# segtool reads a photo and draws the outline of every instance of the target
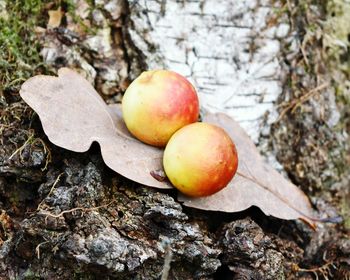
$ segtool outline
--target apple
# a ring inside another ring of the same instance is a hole
[[[179,129],[186,125],[197,121],[199,114],[199,103],[196,91],[192,85],[186,78],[175,72],[166,70],[153,70],[144,72],[130,84],[125,93],[122,100],[122,112],[125,123],[129,131],[138,139],[145,143],[155,146],[164,147],[167,143],[172,135]]]
[[[186,195],[196,197],[207,196],[215,193],[224,188],[231,180],[237,171],[238,161],[236,148],[233,142],[227,133],[221,128],[211,124],[198,122],[186,126],[175,132],[169,141],[165,149],[163,159],[163,166],[166,174],[172,184],[180,191]]]

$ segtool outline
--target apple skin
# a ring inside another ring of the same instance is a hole
[[[127,89],[122,100],[122,110],[124,120],[128,129],[135,137],[143,142],[154,146],[163,147],[166,145],[172,135],[179,129],[186,125],[197,121],[199,114],[199,103],[196,91],[192,85],[186,78],[175,72],[166,70],[154,70],[143,72],[140,76],[133,81]]]
[[[166,174],[170,181],[178,190],[186,195],[194,197],[208,196],[217,192],[224,188],[230,182],[237,170],[238,164],[238,160],[236,148],[228,134],[221,128],[211,124],[198,122],[186,126],[177,131],[170,139],[165,149],[163,159],[163,166]]]

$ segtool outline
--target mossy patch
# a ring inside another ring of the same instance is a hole
[[[350,131],[350,20],[350,2],[343,0],[329,0],[326,7],[327,17],[324,27],[323,43],[327,60],[327,64],[332,76],[332,79],[336,92],[337,103],[341,114],[341,119],[338,126],[338,129],[343,131],[349,135]],[[344,224],[345,228],[350,229],[350,217],[349,213],[350,209],[349,204],[349,193],[346,192],[341,195],[341,200],[340,204],[341,212],[344,218]],[[344,158],[343,164],[347,171],[350,161],[349,163],[350,158],[346,156],[349,152],[350,147],[347,145],[343,158]],[[347,172],[349,178],[349,170]],[[345,184],[349,184],[349,182],[345,182]]]
[[[348,190],[350,174],[348,166],[350,162],[349,152],[350,112],[350,20],[350,2],[343,0],[331,0],[325,1],[321,4],[311,0],[302,0],[295,4],[287,5],[290,24],[296,28],[297,32],[292,41],[286,41],[284,49],[290,70],[284,90],[280,100],[282,111],[285,116],[273,125],[273,144],[277,152],[277,157],[283,164],[291,179],[301,187],[310,197],[323,198],[331,205],[336,207],[345,220],[344,227],[349,230],[349,201]],[[291,108],[285,113],[283,108]]]
[[[323,43],[326,53],[328,66],[332,73],[332,77],[336,89],[337,99],[343,118],[343,122],[340,124],[342,128],[346,129],[349,134],[350,130],[350,19],[350,2],[343,0],[329,0],[327,6],[327,19],[324,25],[324,30]]]
[[[350,61],[350,60],[345,61],[338,56],[345,53],[350,45],[350,23],[349,19],[350,11],[350,3],[346,1],[342,0],[329,0],[326,7],[327,13],[327,18],[324,25],[324,30],[323,41],[324,47],[328,48],[327,50],[329,55],[332,55],[342,61],[342,65],[337,66],[341,68],[345,66],[344,61],[347,65]],[[343,70],[348,71],[348,66]]]
[[[45,5],[45,1],[39,0],[33,0],[29,1],[23,0],[6,0],[2,2],[3,9],[0,15],[0,92],[9,91],[18,91],[20,85],[27,79],[39,71],[42,66],[42,60],[39,54],[39,44],[35,34],[35,29],[40,26],[44,26],[47,19],[44,12]]]

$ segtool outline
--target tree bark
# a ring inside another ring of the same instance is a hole
[[[176,199],[176,191],[151,189],[122,178],[104,165],[97,144],[88,153],[80,154],[67,151],[52,145],[43,133],[39,119],[18,96],[12,100],[6,91],[1,107],[0,200],[0,279],[300,279],[313,279],[314,275],[326,278],[343,279],[350,276],[350,254],[349,229],[344,222],[339,224],[320,223],[314,232],[301,221],[284,221],[265,216],[254,206],[241,213],[208,212],[184,207]],[[349,171],[346,167],[348,143],[347,127],[338,128],[341,123],[348,123],[348,117],[341,109],[345,102],[336,97],[333,73],[328,67],[318,34],[310,34],[307,28],[319,18],[327,18],[327,11],[306,1],[308,9],[283,1],[256,0],[236,1],[195,0],[187,1],[165,0],[136,1],[128,0],[73,0],[74,10],[63,1],[64,19],[58,28],[38,28],[37,34],[43,61],[51,73],[63,66],[74,68],[85,76],[108,103],[120,102],[122,94],[133,79],[146,69],[167,68],[177,71],[191,79],[198,90],[203,107],[213,111],[223,111],[235,118],[248,132],[268,161],[302,188],[309,196],[316,209],[327,216],[335,216],[342,212],[348,198]]]

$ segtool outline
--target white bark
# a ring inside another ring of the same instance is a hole
[[[213,111],[219,111],[227,113],[236,119],[256,142],[262,129],[263,118],[268,113],[267,124],[273,122],[277,115],[274,103],[282,90],[282,82],[283,72],[279,58],[280,50],[279,38],[286,36],[289,30],[289,24],[283,23],[269,25],[268,21],[274,14],[275,7],[269,1],[247,0],[243,1],[229,0],[201,0],[183,1],[169,0],[165,1],[143,0],[141,1],[129,1],[131,16],[134,26],[130,31],[131,37],[135,45],[146,55],[146,63],[149,68],[167,68],[178,72],[190,78],[198,90],[202,106]]]

